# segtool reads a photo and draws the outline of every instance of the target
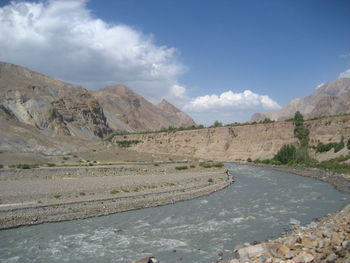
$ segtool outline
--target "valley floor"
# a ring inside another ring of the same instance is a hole
[[[166,204],[197,197],[211,193],[227,186],[233,181],[225,172],[225,168],[200,168],[197,163],[159,163],[157,164],[136,164],[81,167],[44,167],[28,169],[0,169],[0,229],[51,222],[78,219],[111,214],[123,211]],[[177,170],[181,166],[188,166],[186,170]]]

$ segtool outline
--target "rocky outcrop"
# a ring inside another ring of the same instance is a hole
[[[339,114],[350,113],[350,78],[340,78],[335,81],[323,85],[317,89],[311,94],[304,98],[293,99],[291,102],[281,109],[274,112],[254,114],[251,119],[252,123],[254,121],[258,122],[268,118],[279,121],[288,119],[293,117],[295,112],[299,111],[307,118],[313,118],[321,116],[337,115]]]
[[[131,134],[123,136],[114,136],[113,142],[124,140],[137,140],[141,142],[132,146],[132,148],[140,152],[172,154],[199,158],[225,160],[229,161],[242,160],[246,160],[247,158],[258,159],[272,158],[277,151],[285,144],[296,143],[297,141],[293,134],[294,126],[294,122],[275,122],[277,123],[258,124],[239,126],[211,128],[173,132],[168,132],[144,134]],[[347,140],[350,136],[350,116],[342,116],[310,121],[306,121],[305,124],[310,130],[310,144],[315,145],[319,142],[327,143],[330,142],[339,142],[342,136]]]
[[[195,125],[194,121],[186,114],[164,100],[157,107],[138,94],[126,87],[121,85],[116,85],[91,92],[103,107],[109,125],[113,130],[132,131],[159,130],[162,128],[167,128],[170,126],[177,127],[190,126]]]
[[[35,127],[45,134],[77,136],[76,137],[86,138],[103,137],[112,131],[108,126],[102,108],[94,97],[84,88],[54,79],[32,71],[28,69],[7,63],[0,62],[0,109],[4,115],[17,121]]]

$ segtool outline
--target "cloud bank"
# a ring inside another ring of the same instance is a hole
[[[113,25],[93,16],[86,6],[86,1],[51,0],[44,2],[14,2],[0,9],[0,60],[22,65],[51,76],[84,85],[89,88],[100,88],[104,86],[119,83],[127,85],[151,99],[158,99],[162,96],[184,94],[185,90],[176,81],[178,75],[182,73],[184,68],[177,60],[178,53],[177,49],[169,47],[156,45],[152,36],[146,35],[127,25]]]
[[[186,107],[187,110],[197,112],[202,112],[220,110],[249,110],[253,109],[268,110],[275,110],[280,108],[277,102],[265,95],[261,95],[254,93],[250,90],[246,90],[241,93],[235,93],[230,90],[219,95],[207,95],[198,97],[193,99]]]
[[[162,98],[166,98],[192,115],[198,123],[210,124],[215,119],[227,122],[237,121],[236,116],[241,115],[240,120],[248,120],[252,112],[278,109],[279,105],[267,96],[256,94],[248,90],[241,93],[225,92],[220,95],[207,95],[194,98],[188,97],[186,87],[177,81],[178,77],[187,69],[178,60],[179,52],[176,48],[157,45],[152,35],[147,35],[127,25],[108,23],[94,16],[87,7],[85,0],[50,0],[34,2],[12,2],[6,6],[0,7],[0,60],[24,66],[53,77],[82,85],[90,89],[96,89],[115,84],[124,84],[154,102],[158,102]]]

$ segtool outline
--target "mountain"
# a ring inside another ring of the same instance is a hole
[[[0,110],[5,118],[9,119],[13,119],[20,123],[26,124],[35,127],[42,133],[48,135],[65,135],[91,139],[98,137],[103,137],[111,132],[104,115],[103,110],[96,99],[85,89],[79,86],[57,80],[22,67],[7,63],[0,62]]]
[[[187,115],[168,102],[164,100],[157,106],[151,103],[141,96],[125,86],[119,85],[115,85],[91,92],[93,95],[103,107],[105,116],[106,116],[108,125],[114,130],[134,131],[157,130],[171,126],[175,127],[195,125],[194,121]]]
[[[156,106],[167,116],[167,118],[172,124],[171,126],[177,127],[181,126],[185,127],[189,126],[196,125],[196,124],[190,116],[180,110],[170,103],[164,99]]]
[[[335,81],[323,85],[317,89],[311,94],[303,98],[294,99],[284,107],[277,111],[266,113],[257,113],[252,116],[251,121],[260,121],[269,118],[273,120],[285,120],[293,117],[295,112],[299,111],[307,118],[312,118],[324,115],[334,115],[346,113],[350,113],[350,78],[340,78]]]

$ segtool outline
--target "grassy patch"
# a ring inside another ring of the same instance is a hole
[[[131,192],[127,189],[122,189],[123,192],[127,193]]]
[[[54,194],[53,197],[57,199],[58,199],[62,196],[59,194]]]
[[[211,178],[209,178],[208,181],[209,183],[213,183],[213,179]]]
[[[176,166],[175,169],[178,170],[184,170],[188,169],[188,166],[187,165],[184,165],[180,166]]]
[[[81,196],[85,196],[87,194],[84,192],[80,192],[79,195]]]
[[[110,191],[110,194],[115,194],[119,193],[119,191],[114,189]]]
[[[221,162],[215,162],[209,161],[207,162],[200,162],[199,165],[204,168],[210,168],[215,167],[220,168],[224,166],[225,165]]]

